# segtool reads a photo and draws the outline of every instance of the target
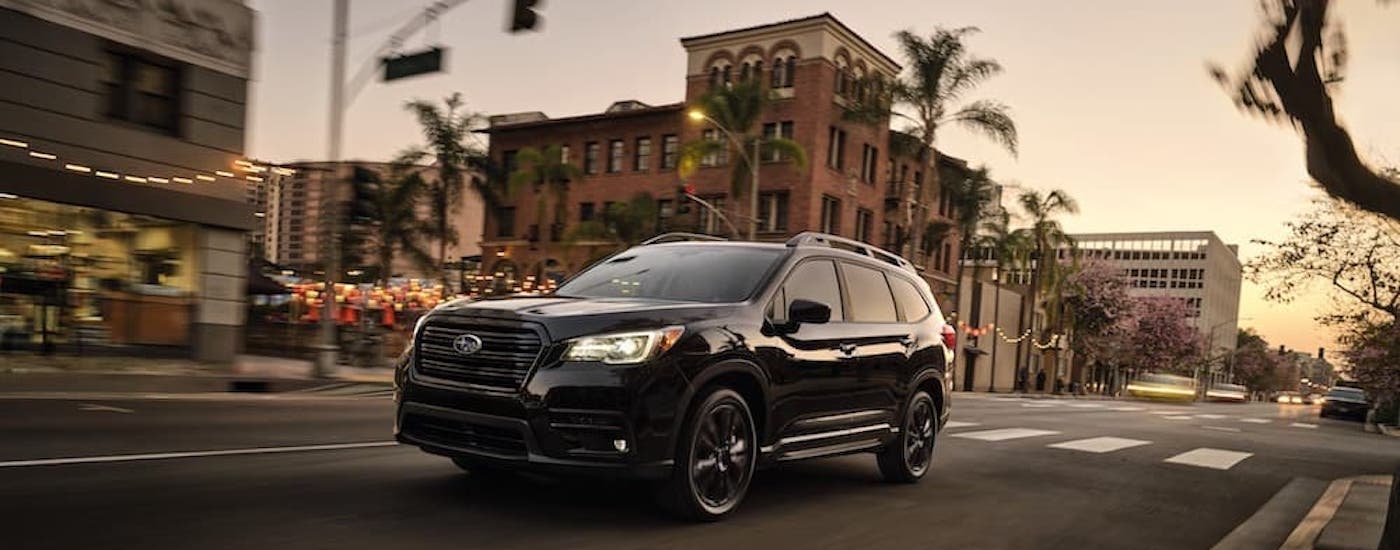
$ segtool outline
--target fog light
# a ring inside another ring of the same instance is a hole
[[[626,452],[628,447],[627,441],[624,439],[615,439],[612,443],[616,451],[621,452]]]

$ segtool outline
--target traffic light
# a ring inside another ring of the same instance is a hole
[[[515,33],[526,30],[535,30],[540,21],[539,14],[535,11],[541,2],[541,0],[514,0],[514,4],[509,32]]]
[[[347,209],[346,218],[352,224],[376,221],[379,216],[378,207],[380,191],[380,177],[377,172],[361,166],[354,166],[351,182],[352,195]]]
[[[690,196],[694,194],[694,189],[692,185],[687,184],[677,186],[675,202],[677,214],[686,214],[690,213],[690,205],[691,201]]]

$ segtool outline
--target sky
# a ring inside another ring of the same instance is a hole
[[[997,181],[1041,189],[1062,188],[1078,200],[1082,213],[1062,219],[1069,232],[1211,230],[1250,259],[1264,249],[1252,241],[1282,238],[1285,225],[1321,194],[1308,183],[1300,141],[1292,130],[1243,115],[1205,71],[1209,62],[1237,68],[1247,60],[1260,23],[1253,0],[1096,1],[928,0],[712,0],[702,3],[673,0],[542,0],[543,31],[514,35],[504,32],[510,0],[470,0],[403,45],[406,51],[439,44],[449,48],[446,73],[388,83],[372,82],[355,95],[347,110],[344,157],[383,161],[422,138],[403,104],[412,98],[438,99],[460,91],[471,109],[488,114],[541,110],[553,117],[597,113],[619,98],[661,104],[683,100],[685,57],[678,38],[829,12],[895,59],[901,58],[891,34],[906,28],[925,35],[937,27],[978,26],[982,31],[967,43],[976,55],[997,59],[1006,70],[968,97],[1000,100],[1010,106],[1020,133],[1020,154],[1014,157],[978,136],[952,128],[940,132],[939,149],[989,168]],[[258,36],[248,134],[248,156],[275,162],[326,158],[331,18],[331,0],[249,0],[258,13]],[[1348,32],[1349,70],[1337,99],[1342,116],[1364,154],[1376,162],[1400,164],[1400,49],[1400,7],[1353,0],[1334,3],[1334,13]],[[1336,349],[1333,335],[1313,320],[1327,309],[1329,295],[1321,284],[1288,305],[1264,301],[1262,288],[1246,281],[1241,295],[1240,326],[1258,329],[1270,342],[1313,353],[1319,347]],[[351,0],[349,74],[359,71],[396,28],[430,2],[425,1]]]

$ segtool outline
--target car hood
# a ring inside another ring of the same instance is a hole
[[[738,308],[738,304],[715,304],[635,298],[585,298],[550,296],[519,296],[474,300],[458,300],[439,306],[429,316],[476,317],[533,322],[544,326],[552,339],[564,339],[582,335],[627,330],[639,330],[686,324],[729,316]]]

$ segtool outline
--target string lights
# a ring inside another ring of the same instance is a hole
[[[165,184],[172,183],[186,185],[196,181],[207,182],[216,182],[221,177],[228,180],[239,181],[238,175],[226,170],[214,170],[207,173],[192,172],[187,174],[165,176],[158,175],[127,174],[64,161],[57,154],[33,150],[28,142],[16,139],[0,138],[0,145],[23,150],[32,158],[62,163],[63,167],[70,171],[115,180],[122,180],[132,183],[144,183]],[[244,159],[234,161],[240,170],[254,174],[259,174],[270,171],[281,176],[291,176],[297,172],[292,169],[260,164]],[[245,177],[247,181],[259,182],[263,180],[262,176],[250,175]]]

